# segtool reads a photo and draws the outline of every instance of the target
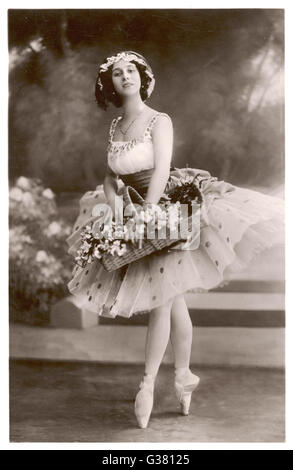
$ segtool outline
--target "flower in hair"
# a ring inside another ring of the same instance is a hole
[[[100,72],[106,72],[109,68],[112,65],[120,60],[129,61],[129,62],[134,60],[139,63],[143,65],[147,66],[146,62],[141,58],[137,56],[134,54],[130,54],[123,52],[121,52],[114,56],[108,57],[105,63],[101,64],[100,67]],[[148,70],[148,75],[152,77],[153,77],[153,74],[149,71]]]
[[[121,60],[128,61],[134,61],[146,67],[145,73],[151,79],[146,91],[149,98],[154,88],[155,83],[155,79],[153,74],[149,66],[143,58],[138,56],[133,53],[121,52],[116,55],[108,57],[105,63],[101,64],[99,68],[99,75],[98,79],[97,84],[100,90],[104,89],[103,88],[103,84],[101,80],[101,73],[107,72],[110,67],[115,63]]]

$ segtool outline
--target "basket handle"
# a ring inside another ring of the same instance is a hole
[[[123,197],[124,203],[124,207],[130,206],[132,210],[133,215],[137,216],[138,215],[137,210],[134,205],[134,204],[138,204],[142,206],[144,202],[144,200],[140,194],[131,186],[125,186],[124,191]]]

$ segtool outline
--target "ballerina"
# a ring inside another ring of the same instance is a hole
[[[248,189],[238,187],[214,177],[207,171],[194,168],[175,168],[171,166],[173,142],[173,125],[169,114],[152,109],[145,103],[154,89],[155,79],[151,68],[144,56],[132,51],[123,51],[109,57],[100,65],[96,85],[96,98],[98,106],[106,110],[110,102],[123,113],[113,120],[110,127],[107,154],[107,168],[103,184],[99,184],[94,191],[87,191],[80,200],[80,213],[74,225],[73,233],[68,237],[69,253],[75,256],[80,243],[82,227],[94,219],[92,211],[97,202],[107,204],[115,214],[115,196],[121,194],[119,184],[130,185],[142,195],[145,207],[159,202],[169,184],[187,175],[191,176],[200,175],[202,179],[203,206],[200,230],[200,245],[195,249],[186,249],[183,244],[176,245],[174,249],[140,259],[112,272],[106,271],[98,260],[84,267],[75,266],[72,279],[68,284],[69,291],[74,295],[83,297],[85,307],[99,315],[113,318],[117,315],[129,317],[135,314],[149,312],[149,317],[145,349],[145,370],[136,396],[134,409],[139,427],[146,428],[152,413],[155,381],[170,337],[174,355],[174,389],[183,415],[188,415],[193,391],[198,387],[200,380],[190,369],[190,362],[193,328],[184,296],[185,292],[206,292],[222,284],[230,273],[244,269],[258,252],[283,242],[282,229],[284,221],[282,200]]]

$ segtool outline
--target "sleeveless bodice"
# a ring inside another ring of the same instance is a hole
[[[108,166],[116,175],[120,176],[132,174],[146,170],[150,170],[154,168],[155,161],[154,160],[154,152],[151,132],[156,120],[159,115],[165,115],[170,119],[168,115],[164,113],[156,113],[151,119],[143,134],[140,138],[124,142],[125,141],[114,141],[113,138],[118,121],[123,118],[121,116],[113,120],[111,124],[109,136],[109,143],[107,153]]]
[[[117,124],[121,117],[116,118],[112,121],[109,134],[108,157],[108,167],[122,180],[125,185],[129,185],[136,189],[143,197],[145,197],[154,169],[154,152],[151,131],[159,115],[165,115],[170,120],[169,114],[157,112],[151,119],[141,138],[128,141],[114,141],[113,138]],[[181,170],[171,166],[170,169],[170,178],[177,179],[181,177],[186,173],[188,174],[189,170],[185,169],[182,174]],[[192,170],[190,175],[194,176],[197,174],[205,178],[214,180],[211,176],[209,172],[200,169]]]

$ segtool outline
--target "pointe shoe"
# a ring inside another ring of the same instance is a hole
[[[176,396],[179,401],[181,408],[181,413],[186,416],[189,414],[189,410],[191,401],[192,393],[197,387],[200,381],[200,378],[191,372],[188,368],[184,369],[182,367],[182,373],[176,375],[174,384],[175,386],[175,390]]]
[[[150,375],[146,375],[141,383],[139,387],[140,389],[136,396],[135,403],[135,413],[139,427],[142,428],[147,428],[153,405],[154,383],[154,377]]]

